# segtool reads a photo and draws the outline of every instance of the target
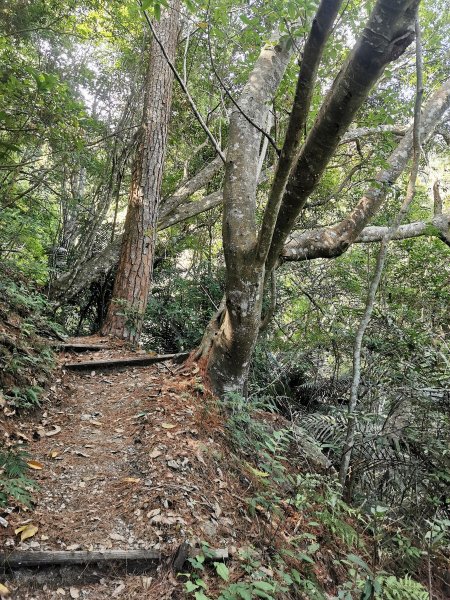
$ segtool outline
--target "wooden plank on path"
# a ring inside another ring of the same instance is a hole
[[[70,352],[85,352],[92,351],[113,350],[114,348],[105,344],[95,344],[73,343],[63,343],[59,344],[55,344],[55,346],[58,350]]]
[[[22,551],[0,552],[0,567],[13,569],[46,566],[56,566],[87,565],[95,563],[104,563],[123,562],[127,563],[140,562],[160,562],[166,558],[159,550],[115,550],[93,551],[36,551],[32,550]],[[209,549],[205,560],[225,560],[229,558],[228,548],[223,549]],[[179,560],[179,568],[183,565],[188,556],[194,556],[201,551],[191,547],[186,543],[179,547],[185,549],[183,560]],[[175,560],[179,559],[180,551],[175,554]]]
[[[181,361],[189,356],[189,352],[183,352],[183,353],[160,355],[146,355],[134,357],[126,357],[114,359],[109,359],[85,361],[66,363],[64,364],[64,368],[76,371],[87,371],[85,370],[97,371],[101,370],[128,367],[135,367],[146,366],[157,363],[172,360],[177,361]]]
[[[130,562],[141,561],[154,561],[159,562],[161,559],[161,552],[154,550],[108,550],[104,551],[14,551],[10,553],[6,552],[0,553],[0,566],[13,568],[22,567],[35,567],[49,565],[81,565],[95,563],[122,561]]]

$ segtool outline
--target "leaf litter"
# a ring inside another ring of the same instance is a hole
[[[241,485],[218,469],[213,454],[220,454],[221,423],[214,409],[205,412],[204,399],[195,391],[197,366],[189,370],[188,377],[172,374],[161,364],[119,372],[111,371],[106,378],[101,374],[65,372],[63,362],[78,360],[76,356],[65,353],[60,358],[61,377],[55,388],[56,402],[45,406],[45,414],[37,425],[31,419],[23,425],[23,435],[30,440],[27,450],[33,458],[29,462],[40,488],[30,522],[24,523],[24,516],[31,513],[13,512],[8,519],[8,526],[0,531],[0,543],[9,550],[61,550],[76,549],[93,551],[155,549],[172,556],[182,541],[206,541],[213,547],[236,546],[239,538],[249,537],[248,524],[235,516],[246,509]],[[160,567],[151,578],[128,574],[121,583],[113,575],[102,578],[100,583],[64,587],[60,581],[46,591],[22,587],[19,598],[39,600],[66,597],[96,600],[114,597],[127,598],[156,597],[160,599],[171,597],[174,586],[182,586],[179,582],[158,574]],[[116,347],[88,354],[93,359],[118,358],[131,353]],[[5,580],[5,585],[17,594],[17,582]],[[204,523],[210,523],[211,513],[215,523],[204,527]]]

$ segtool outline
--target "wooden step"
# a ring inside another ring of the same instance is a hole
[[[190,352],[181,352],[183,353],[160,355],[147,355],[132,357],[128,357],[113,359],[109,359],[85,361],[65,363],[63,368],[76,371],[85,371],[87,370],[96,371],[129,367],[137,367],[146,366],[157,363],[172,360],[176,362],[181,362],[189,356]]]
[[[70,352],[74,352],[78,353],[92,351],[113,350],[114,348],[105,344],[94,344],[72,343],[59,343],[54,345],[58,350]]]

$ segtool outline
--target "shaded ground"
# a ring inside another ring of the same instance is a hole
[[[35,474],[40,487],[35,511],[31,515],[15,514],[10,515],[8,529],[2,531],[2,545],[11,550],[57,550],[160,549],[170,556],[183,540],[206,540],[216,547],[234,547],[242,525],[246,524],[242,490],[234,478],[216,466],[216,457],[223,459],[221,447],[216,439],[220,433],[220,421],[203,396],[197,366],[159,365],[118,372],[75,374],[61,368],[54,392],[55,401],[43,412],[41,423],[25,423],[22,431],[32,440],[28,448],[33,459],[43,465]],[[161,565],[157,571],[144,577],[108,574],[95,584],[86,584],[73,573],[46,577],[46,590],[34,572],[31,583],[22,584],[20,577],[6,582],[17,598],[46,598],[75,597],[95,599],[115,597],[160,598],[166,588],[171,598],[176,584],[167,565]],[[28,521],[38,527],[38,532],[22,543],[12,531]],[[97,359],[129,354],[116,348],[77,356],[76,360]],[[61,356],[61,363],[74,360],[74,355]]]

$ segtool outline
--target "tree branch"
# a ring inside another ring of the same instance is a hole
[[[413,136],[413,125],[408,131],[391,154],[387,161],[387,166],[379,171],[376,176],[374,185],[368,189],[352,211],[337,225],[306,231],[299,234],[294,233],[280,253],[283,260],[308,260],[318,258],[333,258],[342,254],[357,240],[365,227],[384,201],[388,192],[405,169],[412,154]],[[450,106],[450,77],[432,95],[422,110],[421,127],[421,140],[423,144],[428,140]]]
[[[298,78],[295,95],[284,142],[272,185],[258,238],[257,258],[261,263],[265,262],[270,246],[280,206],[293,165],[297,159],[301,141],[311,102],[315,81],[325,46],[343,0],[321,0],[306,42]]]
[[[415,27],[416,39],[416,95],[414,111],[413,140],[413,161],[405,199],[393,223],[388,229],[382,240],[380,249],[377,257],[375,269],[369,288],[364,312],[356,334],[353,353],[353,373],[348,410],[348,418],[345,441],[342,453],[339,476],[340,483],[344,488],[346,481],[353,448],[356,429],[355,411],[357,407],[361,375],[361,354],[364,335],[370,322],[375,304],[375,300],[387,256],[389,243],[396,233],[402,221],[409,209],[414,198],[421,154],[420,130],[421,114],[421,106],[423,94],[422,52],[419,22],[416,15]]]
[[[387,64],[397,59],[406,49],[414,37],[414,21],[416,9],[419,0],[378,0],[373,10],[368,23],[335,81],[319,112],[313,127],[308,135],[297,162],[288,181],[274,230],[271,246],[266,263],[268,273],[275,266],[285,241],[306,201],[319,182],[338,145],[372,88],[383,72]]]

